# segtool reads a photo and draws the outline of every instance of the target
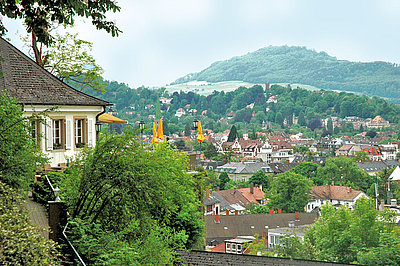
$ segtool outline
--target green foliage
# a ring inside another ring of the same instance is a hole
[[[102,80],[103,68],[96,63],[95,59],[91,54],[93,43],[79,39],[78,39],[77,34],[73,35],[67,32],[64,36],[57,34],[54,42],[49,48],[47,52],[48,56],[45,66],[49,72],[57,76],[61,80],[82,91],[89,90],[97,91],[104,93],[104,87],[105,83]]]
[[[227,173],[226,172],[222,172],[219,177],[220,183],[220,188],[221,190],[225,190],[226,189],[226,185],[230,180],[230,179]]]
[[[337,157],[335,158],[328,158],[325,164],[325,167],[318,169],[316,179],[322,182],[322,184],[330,184],[333,182],[337,185],[342,185],[351,187],[355,189],[360,188],[360,190],[365,191],[370,188],[371,184],[374,182],[373,178],[364,171],[358,167],[352,158],[344,157]]]
[[[280,174],[274,179],[271,185],[271,189],[267,196],[271,199],[267,205],[268,208],[275,209],[282,209],[282,211],[287,213],[299,211],[300,212],[304,212],[304,208],[308,201],[310,196],[307,194],[311,191],[311,187],[313,184],[313,182],[307,178],[301,175],[289,171]]]
[[[47,240],[40,235],[37,228],[31,225],[29,221],[29,217],[24,208],[25,203],[20,195],[9,186],[0,181],[0,244],[1,248],[0,265],[58,265],[62,264],[60,254],[54,242],[50,240]]]
[[[217,186],[218,188],[221,184],[221,182],[220,178],[217,173],[211,170],[210,170],[208,171],[207,171],[204,179],[205,183],[205,187],[210,189],[213,190],[217,190]]]
[[[352,157],[353,161],[357,163],[358,162],[368,161],[371,159],[367,156],[369,155],[364,151],[356,151],[354,156]]]
[[[247,181],[240,180],[236,181],[231,179],[226,183],[225,182],[224,188],[225,190],[237,188],[246,188],[250,187],[250,183]]]
[[[317,174],[318,170],[319,169],[321,168],[318,164],[310,162],[302,162],[298,164],[298,165],[291,169],[291,171],[297,174],[304,176],[313,181],[314,185],[322,185],[322,181],[321,180],[317,178]]]
[[[392,253],[389,254],[385,248],[389,249],[389,241],[392,241],[395,235],[398,239],[392,243],[396,247],[399,243],[399,229],[393,226],[393,213],[387,210],[381,211],[377,211],[374,206],[374,200],[363,199],[357,201],[353,211],[343,206],[336,209],[331,205],[326,205],[321,208],[321,216],[313,226],[306,234],[305,241],[309,243],[312,248],[313,254],[313,259],[344,263],[353,263],[355,262],[372,265],[380,264],[391,261],[399,261],[400,255],[400,251],[391,249]]]
[[[217,149],[215,147],[211,142],[208,142],[205,144],[206,148],[204,152],[204,156],[209,159],[218,155]]]
[[[39,1],[35,0],[25,1],[20,1],[8,0],[1,3],[1,14],[12,19],[22,19],[27,27],[28,32],[34,32],[37,36],[39,41],[47,45],[51,43],[52,37],[50,34],[50,30],[53,24],[60,24],[65,26],[74,24],[75,16],[90,18],[96,29],[102,29],[113,35],[111,36],[117,36],[121,31],[116,27],[115,22],[106,20],[105,13],[110,11],[115,12],[119,11],[120,8],[115,1],[107,0],[96,1],[88,3],[88,2],[77,0],[59,2],[55,5],[52,1]],[[6,30],[2,23],[0,26],[0,32],[4,34]]]
[[[265,172],[261,170],[260,170],[258,171],[250,177],[249,182],[249,183],[253,183],[255,185],[262,185],[263,190],[268,190],[272,181],[272,177],[269,176],[265,174]]]
[[[239,138],[237,130],[235,126],[236,125],[232,125],[230,132],[228,136],[228,140],[226,141],[230,142],[234,142],[237,138]]]
[[[30,128],[29,122],[23,118],[23,110],[21,105],[18,105],[16,100],[9,97],[3,92],[0,92],[0,173],[1,181],[15,188],[26,188],[33,181],[34,173],[38,166],[44,164],[45,159],[38,153],[39,149],[31,135],[29,134]]]
[[[215,62],[212,65],[198,73],[193,73],[177,80],[176,83],[181,83],[196,80],[202,80],[210,82],[217,82],[233,80],[241,80],[247,82],[262,84],[268,81],[280,83],[294,82],[313,86],[326,89],[351,91],[365,94],[370,96],[374,95],[390,98],[398,102],[400,98],[399,86],[398,81],[400,78],[400,68],[394,64],[383,62],[375,62],[367,63],[353,62],[337,59],[328,55],[324,52],[318,52],[301,47],[275,46],[269,46],[247,54],[227,60]],[[341,113],[347,116],[352,114],[354,107],[349,100],[340,104]],[[325,104],[331,104],[328,100]]]
[[[72,217],[81,219],[86,223],[96,225],[103,231],[104,235],[111,234],[124,243],[128,243],[130,248],[140,247],[144,251],[138,254],[138,263],[166,253],[164,262],[170,262],[172,251],[177,248],[192,248],[201,240],[204,226],[201,219],[199,190],[197,180],[186,173],[187,157],[180,154],[166,143],[161,143],[156,146],[145,146],[128,131],[121,135],[106,135],[100,138],[95,148],[85,148],[70,168],[70,172],[64,180],[62,186],[63,196],[67,201]],[[107,246],[97,252],[94,261],[107,254]],[[100,242],[102,234],[97,234],[91,232],[90,236]],[[84,254],[89,251],[82,245],[78,250]]]

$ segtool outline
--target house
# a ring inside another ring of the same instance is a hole
[[[273,152],[272,147],[267,140],[266,142],[265,140],[264,144],[260,145],[257,153],[256,158],[261,159],[263,162],[270,163],[272,162],[272,154]]]
[[[41,150],[50,160],[50,167],[56,167],[66,164],[80,152],[84,146],[96,146],[96,126],[101,122],[103,118],[109,123],[125,123],[126,121],[118,119],[109,114],[105,114],[106,106],[110,105],[109,103],[81,92],[64,83],[59,79],[41,67],[28,57],[5,40],[0,37],[0,53],[3,60],[0,63],[0,71],[2,74],[0,78],[0,90],[6,91],[8,95],[17,98],[24,108],[24,117],[29,118],[39,115],[42,119],[36,119],[31,121],[33,128],[32,134],[37,137],[38,144]],[[44,111],[48,111],[46,115],[42,115]]]
[[[306,206],[306,210],[308,213],[318,211],[323,204],[327,204],[329,203],[337,207],[341,205],[347,206],[348,208],[352,209],[354,205],[357,200],[363,197],[368,198],[368,196],[363,192],[359,190],[352,189],[351,187],[334,185],[325,185],[321,186],[315,186],[311,188],[310,195],[312,199],[308,202]]]
[[[270,167],[267,163],[263,162],[231,162],[219,167],[218,167],[214,170],[219,173],[226,172],[228,175],[230,179],[237,181],[248,181],[250,177],[258,171],[262,170],[266,173],[272,173]]]
[[[365,147],[361,147],[361,151],[365,152],[370,159],[375,161],[382,160],[383,160],[383,157],[379,147],[375,146],[367,146]]]
[[[395,160],[396,158],[397,150],[398,146],[393,144],[383,144],[379,146],[382,155],[382,159],[385,160]]]
[[[176,111],[175,116],[177,116],[179,118],[183,115],[187,114],[186,113],[186,111],[182,108],[180,108]]]
[[[233,239],[225,240],[225,253],[238,254],[244,254],[248,253],[248,251],[245,247],[245,244],[250,242],[254,241],[255,237],[253,236],[239,236]]]
[[[266,102],[267,103],[277,103],[278,99],[278,97],[276,96],[270,96]]]
[[[279,240],[283,237],[291,236],[295,236],[299,237],[301,241],[304,241],[304,237],[305,233],[311,226],[310,224],[304,225],[295,226],[295,225],[294,221],[289,221],[289,226],[287,227],[277,228],[268,230],[268,247],[271,251],[275,249],[277,245],[281,244]]]
[[[257,187],[252,184],[249,188],[237,188],[226,190],[221,190],[213,191],[207,196],[203,198],[203,204],[206,208],[205,215],[227,215],[236,214],[234,215],[242,214],[244,211],[246,206],[252,202],[262,204],[266,203],[264,197],[265,195],[261,188]]]
[[[159,97],[160,103],[169,105],[170,104],[171,104],[173,98],[160,97],[160,99]]]
[[[378,115],[373,119],[370,122],[366,123],[367,128],[380,128],[389,127],[390,125],[390,123],[382,118],[382,117]]]
[[[388,169],[387,170],[395,168],[400,165],[400,163],[396,160],[384,160],[380,161],[371,161],[361,162],[357,162],[358,167],[362,169],[370,175],[374,175],[380,171],[384,169]]]
[[[354,156],[355,152],[355,145],[347,144],[345,144],[340,147],[340,148],[335,151],[335,156],[340,157],[338,156],[343,156],[350,157]],[[358,150],[360,150],[359,148]]]
[[[234,111],[230,111],[230,112],[226,114],[227,118],[227,119],[231,119],[235,116],[235,112]]]
[[[295,226],[305,225],[313,224],[318,217],[317,213],[276,213],[270,214],[255,214],[233,215],[223,215],[218,217],[218,222],[216,219],[217,217],[212,215],[205,216],[206,228],[206,246],[215,246],[227,240],[240,236],[253,236],[257,234],[266,238],[269,230],[277,228],[288,227],[289,221],[294,221]]]

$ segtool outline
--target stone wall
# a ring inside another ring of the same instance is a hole
[[[178,251],[185,265],[276,265],[274,266],[283,265],[294,265],[315,266],[319,265],[323,266],[332,265],[348,265],[344,264],[321,262],[314,261],[283,258],[268,257],[249,255],[244,255],[221,253],[202,251]]]

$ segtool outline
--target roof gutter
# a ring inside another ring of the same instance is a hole
[[[96,122],[99,121],[98,119],[100,115],[104,114],[106,111],[106,105],[103,105],[103,111],[96,115]]]

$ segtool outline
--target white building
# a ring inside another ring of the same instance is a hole
[[[319,210],[323,204],[331,204],[337,207],[343,205],[351,209],[352,209],[357,200],[363,197],[368,198],[368,197],[364,192],[350,188],[351,187],[332,185],[325,185],[321,186],[317,186],[313,187],[309,195],[313,198],[306,204],[306,211],[311,212],[315,210]]]

